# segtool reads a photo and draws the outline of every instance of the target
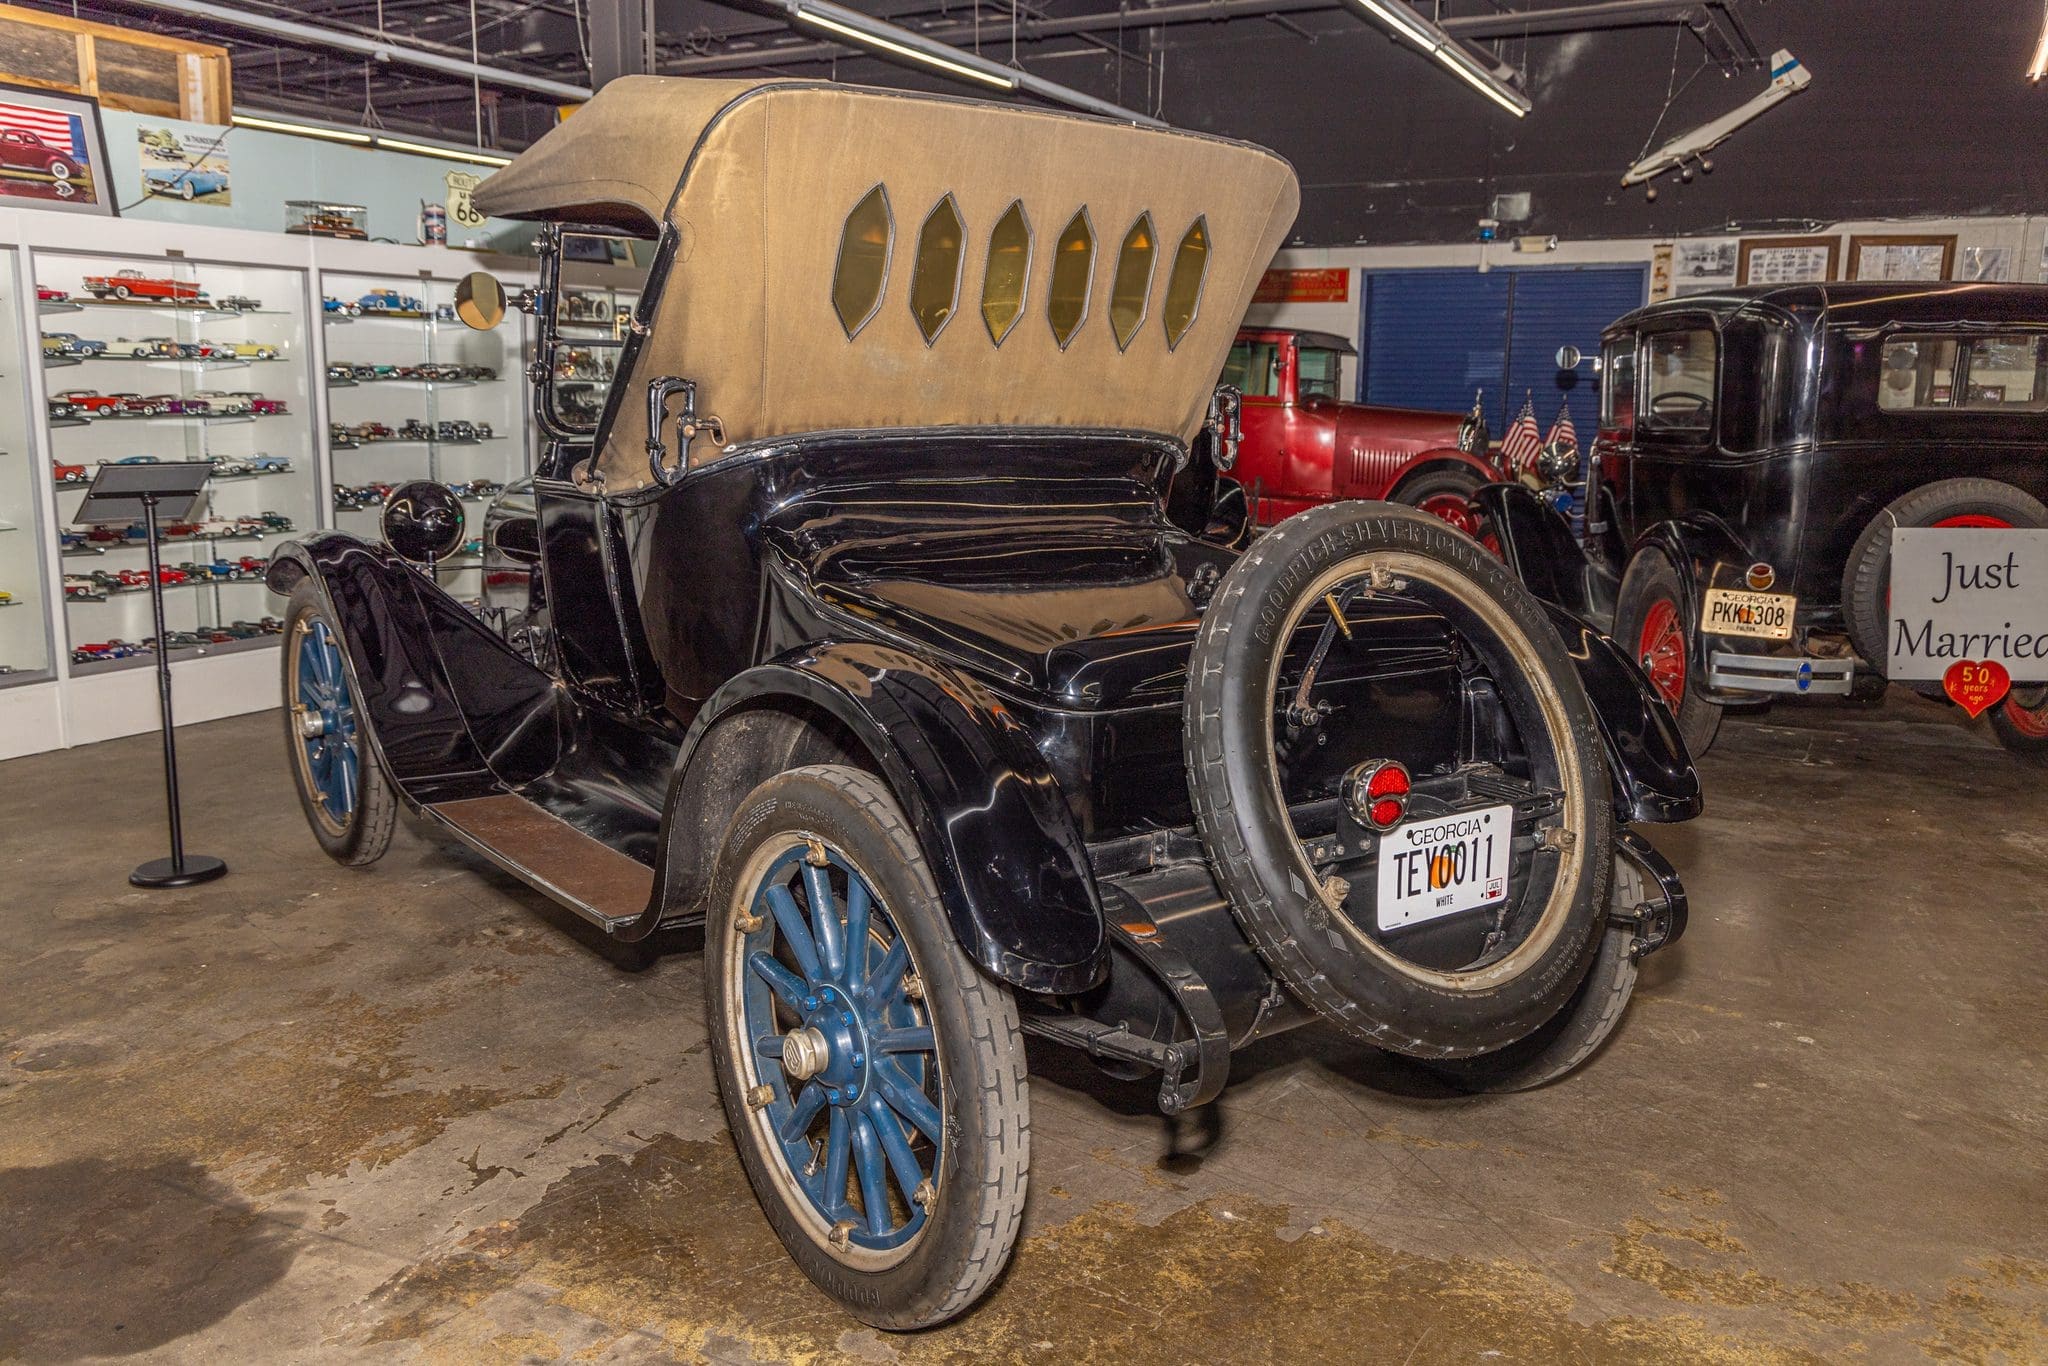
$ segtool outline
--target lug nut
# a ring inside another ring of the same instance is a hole
[[[935,1188],[931,1179],[927,1177],[919,1183],[912,1195],[912,1202],[922,1209],[929,1211],[935,1203],[936,1197]]]
[[[748,1105],[755,1110],[764,1109],[774,1101],[776,1092],[771,1085],[761,1084],[749,1089],[746,1096]]]
[[[851,1236],[854,1226],[853,1221],[842,1220],[834,1224],[828,1234],[828,1243],[836,1250],[842,1253],[849,1251]]]

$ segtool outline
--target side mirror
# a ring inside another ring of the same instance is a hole
[[[464,275],[455,288],[454,305],[457,318],[473,330],[486,331],[495,327],[504,319],[507,303],[504,286],[488,272],[477,271]]]
[[[452,554],[463,543],[465,527],[464,511],[459,497],[445,485],[426,480],[410,482],[395,489],[385,500],[381,520],[384,540],[401,559],[429,565]]]
[[[1560,347],[1556,354],[1555,359],[1557,368],[1561,370],[1572,370],[1577,368],[1583,358],[1582,353],[1574,346],[1568,344]]]

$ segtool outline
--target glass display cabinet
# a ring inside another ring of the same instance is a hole
[[[560,287],[556,303],[558,344],[552,362],[557,377],[556,401],[588,416],[593,425],[605,406],[639,295],[637,289],[619,287],[622,278],[637,280],[640,276],[627,261],[613,259],[611,253],[626,249],[611,239],[564,234],[564,256],[605,257],[603,261],[592,259],[564,259],[561,263]]]
[[[424,478],[447,484],[464,500],[471,538],[435,570],[454,597],[475,601],[482,597],[482,507],[530,468],[522,363],[525,355],[523,317],[488,332],[473,331],[455,319],[453,279],[326,272],[321,277],[333,526],[375,540],[384,498],[394,486]]]
[[[47,561],[38,531],[42,498],[37,479],[39,471],[30,436],[19,351],[21,333],[16,250],[0,250],[0,688],[52,677],[52,649],[45,575]]]
[[[304,271],[168,258],[124,257],[41,251],[35,257],[42,374],[50,442],[45,478],[54,482],[67,643],[74,675],[141,665],[155,647],[142,529],[73,526],[69,521],[100,464],[207,460],[216,467],[202,516],[162,528],[167,647],[175,656],[260,648],[278,628],[262,577],[270,545],[319,523],[318,473],[310,426],[311,383]]]

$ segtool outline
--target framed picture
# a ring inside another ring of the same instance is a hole
[[[1938,281],[1951,278],[1957,245],[1956,235],[1852,235],[1850,239],[1850,280]]]
[[[1824,282],[1837,278],[1839,238],[1831,236],[1744,238],[1740,245],[1737,283],[1744,285],[1757,285]]]
[[[108,175],[109,163],[97,99],[90,96],[42,90],[0,81],[0,205],[43,208],[61,212],[117,216],[117,197]]]

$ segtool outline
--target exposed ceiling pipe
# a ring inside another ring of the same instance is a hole
[[[258,33],[291,42],[361,54],[371,58],[434,71],[503,88],[526,91],[560,102],[580,102],[591,98],[590,88],[426,51],[406,44],[230,8],[200,0],[153,0],[149,8],[161,12],[168,11],[227,27]]]
[[[1713,16],[1721,7],[1698,0],[1604,0],[1600,3],[1482,16],[1446,17],[1438,25],[1447,33],[1470,39],[1529,34],[1552,34],[1684,22],[1706,42],[1713,29]],[[1017,37],[1030,41],[1116,30],[1218,22],[1344,8],[1344,0],[1188,0],[1071,17],[1019,20]],[[663,62],[663,73],[698,74],[828,60],[838,52],[834,44],[795,42],[734,50]],[[973,40],[976,31],[972,23],[950,23],[914,30],[920,34],[951,45]]]

